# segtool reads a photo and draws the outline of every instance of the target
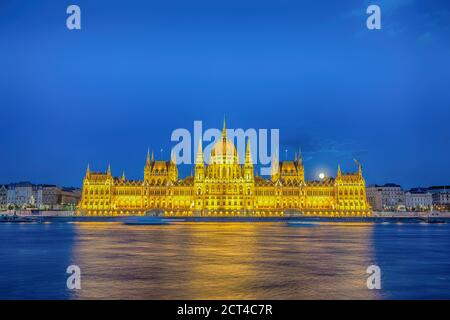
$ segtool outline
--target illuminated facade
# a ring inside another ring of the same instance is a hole
[[[143,215],[150,212],[176,216],[280,216],[298,213],[323,216],[366,216],[372,214],[366,198],[365,183],[360,165],[356,173],[342,173],[339,167],[335,178],[326,178],[319,181],[305,181],[301,155],[296,156],[294,161],[273,162],[271,176],[269,180],[255,175],[249,142],[247,143],[244,164],[240,164],[235,146],[227,137],[224,123],[221,140],[216,143],[211,153],[209,164],[205,164],[201,142],[197,151],[194,175],[180,180],[175,159],[168,161],[155,160],[153,155],[147,154],[143,180],[127,180],[124,175],[114,178],[109,165],[106,173],[91,172],[88,167],[83,183],[82,198],[79,205],[78,213],[90,215]]]

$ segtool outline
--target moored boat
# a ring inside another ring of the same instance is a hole
[[[170,223],[167,219],[164,219],[156,217],[131,217],[122,222],[126,225],[165,225]]]
[[[20,216],[13,214],[15,215],[4,215],[0,216],[0,222],[7,222],[18,223],[35,222],[35,220],[30,217],[24,217]]]
[[[285,224],[289,227],[313,227],[318,225],[319,224],[318,222],[306,221],[300,221],[292,220],[294,221],[289,221]]]

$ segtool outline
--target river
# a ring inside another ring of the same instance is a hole
[[[353,222],[320,222],[316,224],[292,227],[284,221],[250,222],[196,221],[179,221],[164,225],[124,225],[121,220],[101,221],[77,221],[66,219],[50,219],[44,223],[0,223],[0,299],[420,299],[450,299],[450,224]],[[78,265],[81,271],[81,290],[68,290],[66,283],[68,276],[66,270],[69,265]],[[371,265],[378,265],[381,271],[381,290],[368,290],[366,268]]]

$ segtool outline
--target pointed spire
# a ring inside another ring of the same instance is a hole
[[[150,155],[150,151],[148,147],[147,157],[146,160],[146,164],[149,165],[151,161]]]
[[[340,163],[338,163],[337,174],[337,176],[341,176],[341,172]]]
[[[253,165],[253,163],[251,153],[250,139],[248,139],[247,146],[246,146],[245,163],[247,165]]]
[[[86,173],[86,176],[89,176],[90,174],[90,166],[88,162]]]
[[[277,175],[279,171],[279,163],[278,150],[276,150],[274,155],[272,156],[271,171],[272,176]]]
[[[297,158],[298,156],[297,161],[298,165],[302,165],[302,159],[301,148],[299,148]]]
[[[174,164],[176,164],[176,154],[173,149],[171,152],[171,162]]]
[[[356,164],[357,164],[358,168],[358,173],[361,177],[362,175],[362,167],[360,162],[355,158],[353,159]]]
[[[126,180],[125,174],[124,170],[122,173],[122,179],[121,177],[122,181],[124,181]]]
[[[152,149],[151,158],[151,162],[154,162],[155,158],[154,160],[154,153]]]
[[[227,137],[226,132],[226,121],[225,116],[224,114],[223,126],[222,133],[222,137],[225,141],[226,139],[226,135]]]
[[[198,144],[197,154],[195,164],[198,165],[202,165],[204,164],[204,160],[202,146],[202,140],[200,137]]]
[[[111,170],[110,163],[108,163],[108,167],[107,172],[108,175],[111,175]]]

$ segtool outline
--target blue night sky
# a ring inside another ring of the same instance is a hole
[[[124,170],[128,178],[141,179],[148,146],[159,158],[159,148],[170,149],[170,133],[177,128],[193,129],[193,120],[202,120],[204,128],[221,128],[224,113],[230,128],[279,128],[281,149],[288,149],[290,158],[301,146],[308,179],[314,178],[320,169],[334,175],[338,161],[344,171],[355,170],[354,156],[362,162],[367,183],[395,182],[407,187],[450,183],[450,3],[446,1],[393,0],[387,1],[211,0],[48,1],[0,0],[0,184],[23,180],[79,187],[88,162],[95,171],[105,170],[109,161],[116,176]],[[366,28],[367,4],[379,4],[382,11],[382,30],[372,32]],[[80,5],[82,13],[82,31],[69,31],[66,27],[66,9],[69,4]]]

